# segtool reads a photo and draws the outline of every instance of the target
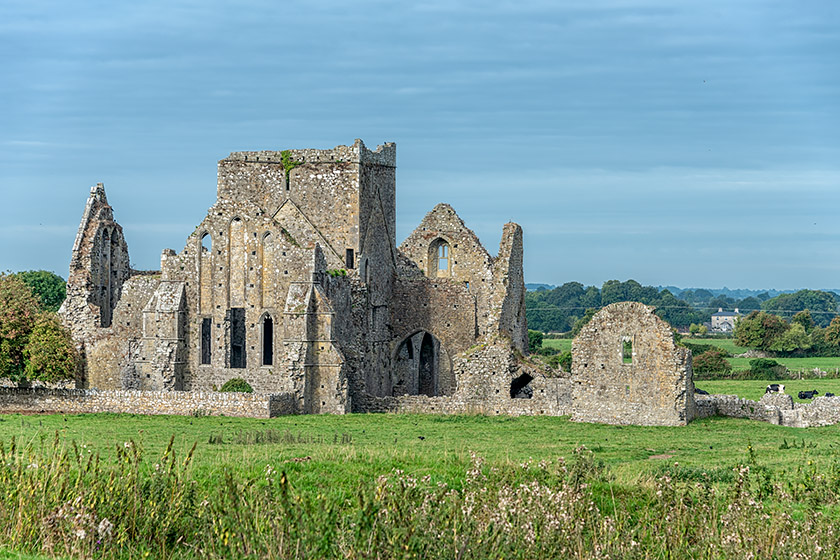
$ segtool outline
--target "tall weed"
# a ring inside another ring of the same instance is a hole
[[[458,486],[397,470],[362,482],[350,501],[325,491],[298,491],[287,473],[267,465],[261,474],[249,476],[228,469],[214,486],[198,484],[191,468],[192,450],[177,455],[172,442],[154,462],[144,460],[142,449],[133,441],[121,443],[107,460],[57,436],[24,445],[13,439],[0,447],[0,546],[71,558],[337,558],[360,559],[391,558],[751,558],[836,557],[838,553],[837,505],[840,497],[840,470],[836,461],[827,465],[808,458],[795,472],[776,471],[758,464],[752,451],[728,476],[718,470],[707,474],[672,466],[633,486],[616,486],[609,470],[585,447],[578,448],[569,458],[517,464],[487,465],[481,457],[473,454]]]

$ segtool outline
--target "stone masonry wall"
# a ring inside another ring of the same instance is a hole
[[[551,415],[556,416],[570,414],[572,410],[570,379],[557,377],[547,377],[544,370],[536,363],[532,364],[516,355],[507,339],[499,337],[474,346],[453,360],[457,383],[454,395],[433,397],[419,395],[379,398],[367,396],[358,406],[364,412],[413,412],[450,414],[527,415]],[[512,395],[512,386],[516,382],[521,383],[524,390],[518,391],[516,399]]]
[[[109,412],[116,413],[184,415],[201,414],[264,418],[296,413],[295,400],[291,395],[279,394],[216,393],[169,391],[106,391],[71,389],[32,389],[0,388],[0,413],[64,413],[71,414]]]
[[[125,383],[127,377],[133,377],[127,370],[133,368],[132,364],[139,356],[139,346],[142,333],[143,310],[155,291],[160,282],[159,275],[135,274],[123,284],[121,296],[113,315],[113,321],[110,327],[97,329],[95,337],[88,338],[86,345],[87,365],[83,386],[87,388],[103,390],[116,390],[126,388],[137,388]]]
[[[394,348],[407,337],[422,329],[438,338],[453,355],[464,351],[475,343],[476,337],[476,304],[475,297],[463,283],[445,279],[421,278],[399,278],[395,284],[391,320],[393,331],[396,336]]]
[[[574,408],[573,420],[620,424],[661,425],[684,425],[696,416],[690,350],[676,346],[670,326],[654,314],[654,308],[635,302],[621,302],[602,308],[581,331],[572,344],[572,373]],[[632,346],[632,358],[625,363],[623,352],[625,341]]]
[[[491,296],[489,323],[495,325],[501,335],[508,337],[519,351],[526,355],[528,351],[528,340],[525,303],[523,232],[520,225],[513,223],[508,223],[504,225],[498,254],[493,264],[493,288]]]
[[[758,401],[740,398],[734,395],[719,395],[697,396],[698,417],[721,416],[752,419],[779,425],[804,428],[840,424],[840,396],[832,397],[816,397],[811,403],[794,403],[791,396],[783,393],[767,393]]]

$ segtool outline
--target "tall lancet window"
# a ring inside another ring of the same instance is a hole
[[[266,314],[263,318],[262,325],[262,366],[269,366],[273,365],[273,348],[274,346],[273,323],[271,316]]]

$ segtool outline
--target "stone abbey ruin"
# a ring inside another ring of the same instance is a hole
[[[237,152],[219,162],[217,200],[179,253],[163,250],[160,271],[142,272],[131,270],[126,243],[101,184],[92,188],[73,249],[67,298],[60,312],[85,356],[83,387],[104,390],[213,391],[232,378],[244,378],[258,393],[284,395],[291,413],[341,413],[392,407],[388,400],[403,396],[452,397],[459,393],[457,380],[473,375],[471,362],[481,359],[504,378],[517,371],[515,356],[527,353],[524,297],[522,229],[516,224],[505,224],[498,255],[491,256],[448,204],[437,205],[399,247],[396,242],[396,152],[393,143],[369,151],[359,139],[354,145],[325,150]]]
[[[218,163],[217,199],[180,251],[163,250],[159,272],[132,270],[127,246],[101,183],[91,189],[73,248],[65,302],[59,312],[83,355],[84,367],[74,389],[0,389],[0,409],[73,412],[202,413],[266,417],[296,413],[407,412],[570,415],[575,420],[618,424],[683,425],[695,418],[718,414],[747,417],[791,425],[815,425],[839,422],[840,406],[818,397],[819,414],[774,396],[761,404],[724,396],[695,396],[689,350],[676,344],[670,327],[649,306],[631,302],[616,303],[599,311],[573,342],[571,374],[558,372],[527,356],[522,227],[505,223],[497,256],[491,256],[449,205],[438,204],[399,247],[396,241],[396,145],[384,144],[372,152],[359,139],[352,145],[323,150],[235,152]],[[254,388],[253,394],[217,392],[232,378],[242,378]]]

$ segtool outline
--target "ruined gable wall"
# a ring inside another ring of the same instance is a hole
[[[442,285],[449,283],[461,284],[474,298],[478,336],[483,336],[496,331],[491,323],[491,306],[493,286],[492,259],[480,242],[474,232],[467,227],[450,205],[440,203],[426,215],[419,225],[403,242],[399,248],[399,253],[414,264],[421,273]],[[438,240],[442,240],[449,245],[449,271],[439,275],[436,263],[437,254],[435,250]],[[402,265],[400,277],[405,277],[407,272],[417,275]]]
[[[110,326],[114,308],[119,300],[123,282],[131,276],[128,249],[124,239],[121,226],[114,220],[113,211],[107,200],[103,184],[99,183],[91,189],[73,247],[67,285],[67,296],[58,313],[80,347],[84,351],[84,343],[99,336],[99,328]]]
[[[452,207],[447,204],[439,204],[427,214],[416,229],[400,244],[399,251],[412,260],[423,273],[432,278],[444,277],[459,282],[469,282],[471,291],[481,292],[491,280],[491,269],[492,259],[482,245],[474,232],[467,227]],[[450,253],[450,271],[440,274],[434,264],[435,253],[432,249],[433,244],[438,238],[448,242]]]
[[[572,352],[573,359],[572,373],[575,420],[619,424],[660,425],[683,425],[695,417],[690,351],[675,344],[670,326],[654,314],[654,308],[635,302],[621,302],[606,307],[597,313],[573,341]],[[623,341],[626,337],[632,341],[632,364],[624,363],[622,357]]]

